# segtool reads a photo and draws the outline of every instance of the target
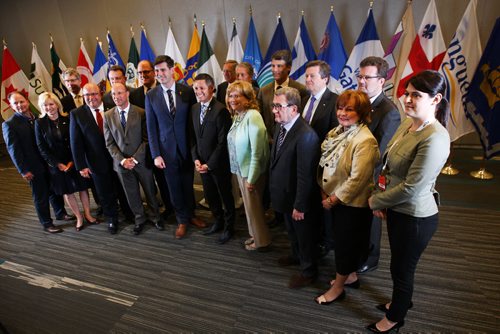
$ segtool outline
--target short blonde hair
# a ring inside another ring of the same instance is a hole
[[[48,100],[53,100],[56,105],[57,105],[59,114],[62,116],[67,116],[68,114],[63,111],[63,108],[58,96],[51,92],[44,92],[39,96],[38,103],[39,108],[40,112],[40,117],[45,117],[46,113],[44,110],[43,106],[46,102]]]
[[[246,98],[249,102],[245,106],[246,110],[252,109],[259,110],[259,106],[256,98],[255,91],[253,87],[249,82],[238,80],[236,80],[228,86],[226,93],[226,105],[228,110],[232,110],[228,102],[228,97],[231,92],[237,92]]]

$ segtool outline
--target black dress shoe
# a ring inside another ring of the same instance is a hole
[[[375,306],[377,309],[383,312],[388,312],[389,310],[386,306],[385,302],[384,304],[379,304]],[[413,303],[411,300],[408,308],[408,310],[412,308],[413,307]]]
[[[163,223],[159,221],[159,222],[154,223],[155,228],[159,231],[163,231],[164,230],[164,226]]]
[[[118,228],[117,223],[113,222],[111,222],[110,224],[109,222],[108,229],[109,233],[113,235],[117,233]]]
[[[61,228],[57,227],[52,225],[53,226],[50,226],[44,227],[44,231],[48,232],[49,233],[59,233],[63,231]]]
[[[291,256],[290,255],[286,255],[279,258],[278,261],[279,266],[283,267],[300,264],[299,260],[295,259]]]
[[[367,329],[374,333],[386,333],[399,332],[399,329],[404,326],[404,320],[400,322],[398,322],[391,328],[387,330],[383,331],[377,328],[376,323],[373,323],[367,326],[366,329]]]
[[[76,216],[67,214],[64,215],[60,217],[56,217],[56,220],[58,220],[71,221],[76,219]]]
[[[216,242],[221,245],[224,244],[229,241],[232,237],[233,233],[229,231],[224,231],[218,238]]]
[[[358,275],[359,274],[362,274],[370,272],[376,270],[378,267],[378,265],[370,265],[366,264],[362,266],[357,270]]]
[[[143,228],[144,225],[142,224],[138,224],[140,225],[135,225],[133,229],[133,233],[134,235],[138,235],[142,232]]]
[[[96,219],[93,221],[87,220],[89,219],[84,218],[84,222],[90,225],[95,225],[100,224],[100,221],[97,219]]]
[[[202,232],[203,235],[210,235],[218,232],[222,230],[223,226],[221,224],[215,223],[214,223],[207,229]]]
[[[294,275],[290,278],[289,282],[288,287],[292,289],[297,289],[305,287],[311,284],[315,281],[316,277],[314,276],[310,277],[306,277],[300,274],[298,275]]]

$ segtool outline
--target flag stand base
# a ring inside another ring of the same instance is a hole
[[[453,167],[451,163],[450,163],[441,170],[441,174],[448,175],[457,175],[459,172],[459,170]]]
[[[477,171],[474,171],[470,172],[470,175],[475,178],[480,179],[487,180],[492,179],[494,178],[493,174],[487,171],[486,170],[485,168],[481,168]]]

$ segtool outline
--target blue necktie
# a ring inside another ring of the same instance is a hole
[[[315,101],[316,101],[316,98],[313,96],[311,96],[309,104],[305,117],[305,121],[309,124],[312,117],[312,113]]]
[[[126,126],[125,111],[126,110],[121,110],[123,111],[120,111],[121,116],[120,118],[121,124],[123,129],[125,130]]]
[[[169,102],[170,114],[173,116],[175,116],[175,112],[176,112],[175,106],[173,98],[172,91],[170,88],[167,92]]]
[[[207,105],[203,104],[201,105],[200,120],[200,125],[202,125],[205,117],[206,115],[207,109]]]

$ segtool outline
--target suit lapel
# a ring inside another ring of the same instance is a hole
[[[272,164],[275,165],[283,153],[287,148],[287,144],[288,146],[291,140],[292,141],[300,125],[299,122],[303,120],[299,117],[295,122],[291,129],[287,132],[281,147],[279,151],[275,153],[275,155]],[[275,132],[275,138],[277,133],[279,137],[279,130]],[[276,151],[277,149],[277,144],[276,146]]]

